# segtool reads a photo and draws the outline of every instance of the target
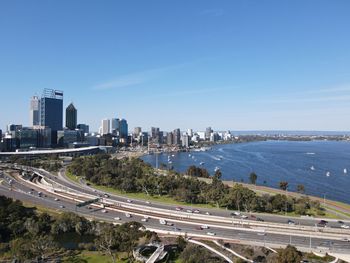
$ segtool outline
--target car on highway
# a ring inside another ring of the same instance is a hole
[[[289,219],[288,219],[287,223],[290,225],[295,225],[295,222]]]
[[[349,225],[347,225],[343,224],[342,226],[341,224],[341,228],[345,229],[349,229],[350,228]]]
[[[148,219],[146,218],[142,218],[141,221],[144,222],[148,222]]]
[[[328,224],[328,221],[325,220],[321,220],[317,223],[320,224]]]
[[[198,230],[204,230],[200,227],[202,226],[196,226],[195,229]]]
[[[207,215],[211,215],[211,213],[207,211],[205,214]]]
[[[264,219],[263,219],[259,217],[255,219],[258,221],[263,222],[264,222]]]
[[[231,216],[239,216],[242,214],[240,212],[236,211],[235,211],[231,213]]]
[[[181,207],[176,207],[175,210],[178,211],[182,211],[184,209]]]
[[[150,201],[146,201],[146,204],[151,204]]]
[[[100,211],[103,213],[107,213],[107,210],[104,209]]]
[[[109,195],[105,193],[103,196],[106,198],[107,198],[111,197]]]
[[[132,203],[132,200],[128,199],[127,200],[128,203]]]
[[[192,211],[195,213],[200,213],[200,210],[196,209]]]
[[[167,222],[166,225],[171,226],[173,226],[175,224],[171,222]]]
[[[344,222],[340,220],[336,221],[340,224],[344,224]]]
[[[201,225],[200,228],[203,229],[209,229],[209,226],[207,225]]]
[[[242,213],[241,218],[243,219],[247,219],[249,217],[247,215],[243,215]]]
[[[118,221],[122,219],[119,217],[116,217],[113,219]]]
[[[193,210],[189,209],[187,209],[186,212],[189,213],[193,213]]]
[[[127,213],[125,213],[125,215],[127,218],[131,218],[131,214]]]
[[[29,191],[28,190],[28,194],[33,194],[33,192]]]
[[[55,201],[59,201],[59,199],[58,198],[54,198]]]
[[[61,207],[62,209],[66,207],[64,205],[60,205],[60,209]]]
[[[161,225],[166,225],[167,223],[164,219],[160,219],[159,222]]]
[[[210,236],[215,236],[217,234],[214,232],[207,232],[206,234]]]
[[[265,236],[267,234],[264,232],[258,232],[257,235],[261,236]]]

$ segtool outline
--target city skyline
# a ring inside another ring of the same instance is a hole
[[[350,19],[347,13],[350,6],[349,1],[296,1],[290,2],[270,1],[263,3],[256,1],[222,1],[215,3],[203,0],[200,5],[183,1],[172,3],[152,2],[153,4],[139,2],[121,3],[107,0],[103,5],[93,2],[82,1],[38,2],[11,1],[1,4],[0,28],[3,40],[0,44],[0,88],[5,97],[0,106],[0,129],[6,130],[6,125],[11,123],[29,126],[30,99],[35,95],[39,96],[44,88],[61,90],[65,92],[64,109],[72,102],[79,112],[78,122],[90,125],[90,131],[97,131],[103,118],[122,118],[128,120],[129,131],[139,126],[148,131],[153,126],[169,132],[175,128],[201,130],[211,126],[216,130],[328,130],[350,131],[350,123],[346,120],[350,114],[350,55],[348,51],[350,44],[348,30]]]

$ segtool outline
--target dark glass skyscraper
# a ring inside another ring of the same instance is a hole
[[[54,146],[57,142],[57,131],[63,129],[63,91],[54,90],[50,89],[45,89],[42,97],[40,101],[40,115],[41,125],[51,128],[52,134],[51,138]]]
[[[126,139],[128,136],[128,125],[126,120],[124,119],[123,119],[119,121],[119,123],[120,135],[119,133],[120,138],[122,138]]]
[[[72,102],[66,109],[66,127],[71,130],[75,130],[77,127],[77,110],[74,106]]]

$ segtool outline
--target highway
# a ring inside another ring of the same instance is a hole
[[[337,220],[329,220],[328,227],[324,228],[315,227],[318,219],[307,218],[293,219],[295,225],[287,224],[288,218],[281,216],[254,214],[255,218],[260,217],[264,222],[255,220],[248,213],[249,219],[244,219],[230,216],[231,211],[208,209],[189,213],[185,210],[195,210],[190,207],[182,207],[183,211],[176,211],[174,206],[158,203],[151,203],[140,200],[128,200],[127,198],[113,195],[104,196],[105,194],[86,185],[79,185],[68,180],[64,176],[64,171],[60,172],[58,177],[40,169],[31,169],[30,173],[35,172],[36,176],[19,176],[21,169],[16,171],[11,170],[3,164],[0,168],[3,172],[0,187],[0,194],[23,201],[61,211],[70,211],[94,220],[112,222],[118,224],[123,222],[136,221],[141,222],[147,229],[177,235],[186,233],[190,237],[201,237],[215,239],[225,239],[244,244],[254,244],[275,247],[290,244],[305,250],[309,249],[320,250],[327,252],[350,253],[350,243],[343,240],[345,238],[350,238],[350,230],[341,228]],[[79,208],[75,204],[100,197],[99,202]],[[163,218],[168,224],[162,225],[158,222]],[[145,218],[148,217],[147,222],[140,221]],[[126,217],[127,212],[132,217]],[[204,225],[209,229],[199,227]],[[40,197],[38,192],[43,192]],[[344,224],[350,225],[349,221]]]

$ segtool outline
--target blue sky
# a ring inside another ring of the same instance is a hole
[[[201,0],[155,1],[89,1],[50,1],[0,1],[0,89],[1,93],[0,114],[0,128],[4,129],[7,123],[21,123],[29,125],[29,100],[32,95],[41,93],[44,88],[50,88],[64,90],[66,107],[72,100],[78,109],[78,122],[90,124],[93,130],[97,130],[102,118],[120,117],[128,119],[130,129],[141,125],[146,131],[151,126],[157,126],[164,130],[193,128],[200,131],[209,125],[218,130],[230,129],[235,130],[350,130],[350,1],[313,0],[277,1],[248,0],[236,1],[207,1]]]

